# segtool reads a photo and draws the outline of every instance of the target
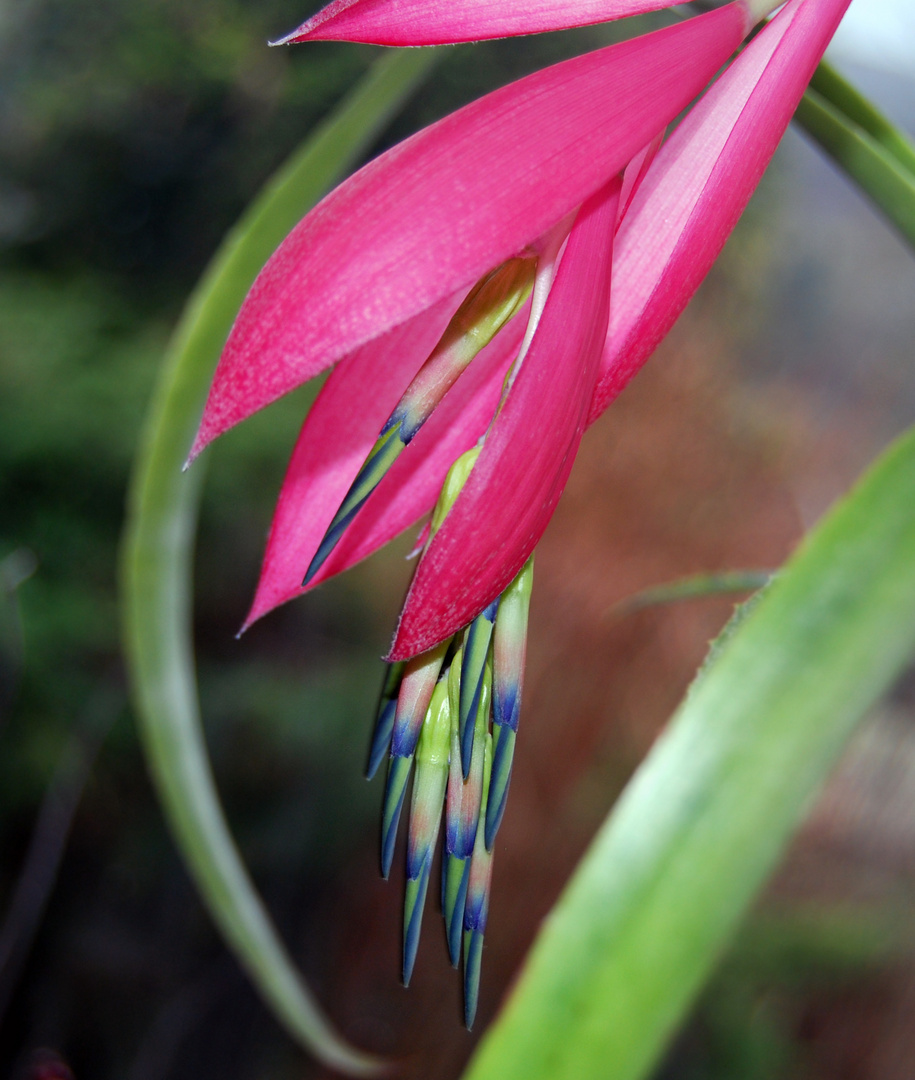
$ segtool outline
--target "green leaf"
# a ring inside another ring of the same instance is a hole
[[[810,535],[723,645],[619,800],[539,934],[513,994],[467,1070],[466,1080],[634,1080],[650,1072],[760,886],[773,867],[859,720],[899,674],[915,650],[915,432],[899,440]]]
[[[879,138],[856,123],[812,88],[803,97],[794,118],[857,184],[898,230],[911,247],[915,248],[915,171],[911,171],[905,140],[900,134],[896,140],[888,139],[885,133]]]
[[[197,425],[213,370],[237,310],[261,266],[300,217],[359,160],[376,136],[426,74],[435,58],[434,50],[410,50],[385,55],[271,181],[224,242],[187,305],[168,351],[133,473],[122,553],[122,587],[125,642],[136,708],[151,773],[173,833],[211,915],[277,1017],[301,1043],[327,1064],[356,1075],[377,1071],[380,1063],[346,1045],[332,1029],[294,968],[245,869],[232,840],[219,803],[201,731],[191,637],[191,564],[204,462],[183,474],[181,468]]]
[[[824,100],[888,151],[905,170],[915,175],[915,146],[905,134],[897,128],[862,94],[827,63],[821,61],[810,83],[810,88]]]

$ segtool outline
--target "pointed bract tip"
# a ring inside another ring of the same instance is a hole
[[[388,700],[382,707],[377,719],[370,749],[366,773],[366,777],[369,781],[374,777],[384,758],[389,752],[396,710],[396,700]]]
[[[470,770],[477,711],[480,703],[493,629],[493,625],[497,604],[492,604],[476,617],[465,632],[460,677],[460,720],[461,756],[463,775],[466,781]]]
[[[453,966],[458,967],[461,955],[461,943],[466,899],[470,868],[470,860],[448,855],[445,860],[443,910],[449,954]]]
[[[403,984],[408,987],[412,975],[418,948],[422,918],[431,867],[431,854],[424,863],[418,877],[407,879],[404,912]]]
[[[382,874],[385,879],[389,877],[395,846],[398,826],[401,815],[407,784],[414,758],[391,756],[389,760],[389,764],[382,819],[382,853],[381,858]]]
[[[493,725],[493,759],[487,799],[484,834],[484,840],[487,851],[491,851],[504,814],[510,782],[516,736],[514,731],[508,726]]]
[[[464,955],[464,1011],[465,1025],[468,1030],[472,1030],[478,1006],[483,938],[483,932],[476,930],[466,930],[463,935]]]

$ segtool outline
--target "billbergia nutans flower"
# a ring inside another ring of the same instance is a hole
[[[382,869],[390,872],[399,818],[409,805],[403,978],[411,974],[444,802],[443,906],[451,961],[463,959],[467,1024],[475,1011],[494,842],[504,812],[519,717],[533,551],[561,495],[584,430],[604,410],[663,338],[714,261],[764,170],[849,0],[793,0],[732,60],[757,22],[778,5],[772,0],[736,0],[707,14],[537,72],[456,112],[381,155],[330,194],[294,230],[260,274],[239,315],[217,370],[191,457],[228,428],[331,365],[335,366],[305,421],[280,494],[260,581],[246,624],[358,561],[434,509],[392,645],[370,756],[369,774],[388,761],[382,831]],[[571,11],[551,0],[529,2],[338,0],[284,41],[330,36],[407,45],[555,29],[658,8],[652,0],[588,0]],[[695,101],[666,142],[665,127]]]

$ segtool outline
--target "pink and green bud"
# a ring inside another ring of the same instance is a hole
[[[449,644],[446,640],[426,652],[407,661],[398,696],[391,746],[391,756],[411,756],[415,751],[424,719],[434,691]]]
[[[397,427],[405,444],[411,440],[468,365],[494,338],[510,319],[518,313],[531,293],[537,269],[537,258],[533,254],[510,259],[484,277],[471,291],[451,320],[438,345],[410,384],[383,430]]]
[[[464,791],[464,783],[460,762],[460,745],[457,704],[459,703],[461,650],[457,650],[449,675],[449,693],[451,708],[451,748],[446,803],[446,824],[442,871],[442,903],[449,954],[453,967],[460,963],[460,948],[465,897],[469,875],[469,858],[455,854],[458,846],[462,820],[461,814]]]
[[[471,860],[464,912],[463,952],[464,956],[464,991],[465,1023],[468,1029],[472,1028],[477,1008],[478,999],[482,948],[488,913],[492,868],[492,854],[484,842],[482,831],[478,831]],[[491,737],[487,736],[484,746],[483,789],[483,802],[481,813],[486,814],[487,793],[489,789],[493,754]]]
[[[523,306],[532,289],[537,267],[537,256],[529,255],[510,259],[477,283],[456,312],[436,347],[406,390],[389,418],[331,522],[305,574],[303,587],[310,583],[330,555],[357,514],[403,450],[411,441],[469,364]]]
[[[461,809],[464,785],[460,762],[460,745],[458,719],[458,712],[460,693],[460,674],[463,649],[459,648],[453,657],[448,678],[449,701],[451,713],[450,751],[446,806],[445,853],[452,853],[456,851],[461,820]]]
[[[493,634],[493,761],[485,823],[486,848],[491,849],[504,813],[511,773],[516,735],[519,720],[526,648],[527,627],[533,572],[533,555],[502,596]]]
[[[389,763],[382,815],[382,874],[387,879],[392,863],[397,831],[414,755],[436,686],[443,661],[450,643],[446,641],[407,662],[403,671],[392,728]]]
[[[467,778],[462,782],[461,803],[455,849],[455,853],[463,857],[471,856],[475,844],[483,802],[484,778],[484,758],[488,735],[491,704],[492,668],[487,663],[484,672],[473,731],[473,750]]]
[[[415,960],[432,859],[439,832],[447,780],[450,749],[451,715],[446,678],[437,683],[416,750],[416,769],[412,797],[407,855],[407,884],[404,914],[403,982],[408,986]]]
[[[387,667],[378,706],[366,773],[367,779],[372,780],[383,759],[389,753],[398,697],[406,663],[398,662]]]

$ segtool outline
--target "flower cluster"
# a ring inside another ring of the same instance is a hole
[[[535,73],[448,116],[371,162],[324,199],[293,231],[263,270],[239,314],[216,373],[192,456],[223,431],[331,365],[335,366],[303,425],[281,492],[256,595],[245,625],[359,560],[433,510],[394,639],[371,751],[370,775],[388,760],[382,834],[382,869],[387,876],[411,772],[403,981],[412,971],[433,855],[445,811],[442,901],[451,961],[463,959],[467,1025],[475,1013],[494,841],[505,806],[518,723],[533,553],[563,490],[584,430],[608,405],[663,338],[712,264],[762,174],[849,0],[792,0],[738,53],[752,28],[777,5],[773,0],[735,0],[714,11]],[[579,25],[664,6],[653,0],[584,0],[572,13],[552,0],[492,3],[478,0],[337,0],[283,41],[336,38],[392,44],[425,44]],[[691,104],[690,112],[665,141],[667,125]]]

